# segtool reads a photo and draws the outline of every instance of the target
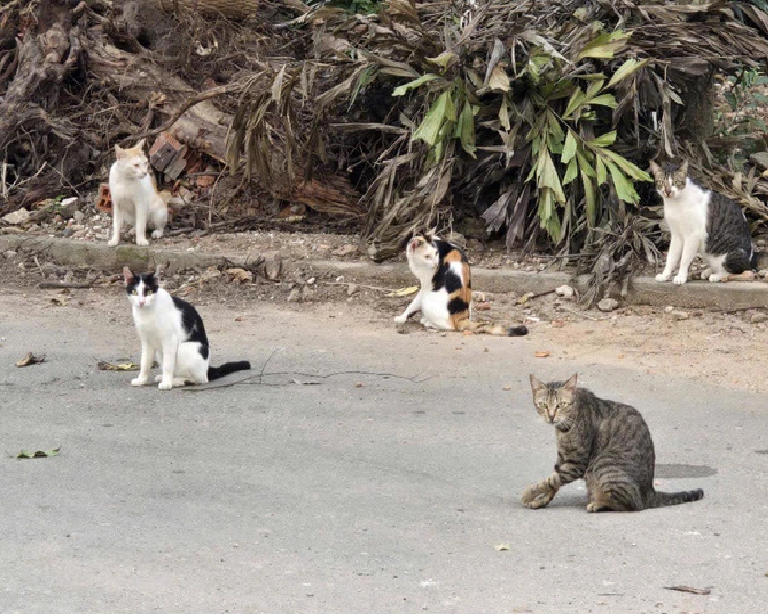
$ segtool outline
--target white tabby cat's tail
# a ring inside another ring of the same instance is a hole
[[[208,371],[208,380],[211,381],[225,376],[236,371],[247,370],[251,370],[251,363],[248,361],[235,361],[229,362],[223,364],[218,367],[209,366]]]

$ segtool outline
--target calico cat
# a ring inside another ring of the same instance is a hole
[[[121,228],[124,223],[134,225],[136,245],[148,246],[146,235],[147,224],[155,229],[152,234],[153,239],[162,237],[168,214],[166,201],[157,190],[155,179],[149,168],[149,162],[143,151],[144,140],[140,140],[133,148],[122,149],[119,145],[115,146],[116,160],[110,168],[109,185],[112,204],[113,233],[107,245],[114,246],[119,243]]]
[[[720,194],[704,189],[697,185],[687,176],[688,164],[687,160],[680,165],[666,164],[662,167],[654,162],[650,162],[650,169],[655,179],[657,189],[664,201],[664,216],[672,234],[664,271],[656,276],[656,281],[669,281],[675,267],[679,262],[679,270],[673,281],[677,284],[684,284],[687,280],[689,266],[697,254],[701,254],[709,265],[700,277],[711,282],[726,281],[730,273],[736,275],[750,270],[755,264],[749,225],[742,210],[736,202]]]
[[[419,310],[422,312],[421,324],[426,327],[447,330],[482,332],[489,332],[493,334],[505,334],[500,327],[489,327],[471,321],[471,274],[468,260],[462,249],[448,241],[444,240],[432,233],[415,234],[407,244],[406,255],[410,269],[420,282],[419,292],[402,314],[394,318],[395,322],[400,324],[405,323],[410,315]],[[511,336],[523,335],[527,333],[526,326],[511,327],[507,334]]]
[[[157,358],[163,372],[155,378],[160,390],[168,390],[175,386],[183,386],[187,383],[203,384],[236,371],[251,369],[250,361],[229,362],[217,367],[210,367],[210,348],[201,317],[192,305],[170,294],[159,285],[160,269],[153,273],[135,274],[126,266],[123,271],[127,294],[132,305],[133,317],[141,342],[140,374],[130,382],[134,387],[147,384],[153,360]]]
[[[542,508],[549,504],[561,486],[582,478],[586,480],[588,496],[587,512],[612,511],[636,511],[700,500],[703,496],[702,489],[672,493],[654,491],[655,452],[650,432],[641,414],[631,406],[599,398],[587,389],[577,387],[577,374],[564,382],[542,383],[532,374],[530,378],[534,404],[539,414],[556,428],[557,456],[554,473],[544,480],[527,488],[522,495],[522,504],[532,509]]]

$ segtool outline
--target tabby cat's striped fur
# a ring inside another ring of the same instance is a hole
[[[535,509],[547,506],[561,486],[582,478],[586,480],[588,495],[587,512],[609,511],[633,511],[678,504],[701,499],[704,495],[702,489],[674,493],[656,492],[653,486],[655,463],[654,445],[647,425],[640,413],[631,406],[597,397],[589,390],[576,387],[577,374],[565,382],[543,383],[530,375],[534,403],[539,414],[556,428],[557,456],[554,473],[544,480],[527,488],[522,495],[522,503],[529,508]]]

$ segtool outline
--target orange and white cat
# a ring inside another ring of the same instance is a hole
[[[121,228],[124,223],[134,226],[136,245],[147,246],[146,230],[148,225],[154,229],[152,238],[162,238],[168,215],[166,202],[157,190],[154,175],[150,172],[148,160],[143,150],[144,139],[131,148],[122,148],[118,145],[115,146],[116,160],[111,167],[109,177],[109,186],[112,203],[113,233],[108,245],[113,246],[119,244]]]

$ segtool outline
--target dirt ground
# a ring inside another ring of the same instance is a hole
[[[765,376],[768,353],[768,309],[729,313],[703,310],[682,312],[642,306],[626,307],[607,314],[594,309],[588,310],[552,294],[533,298],[502,294],[475,293],[475,319],[508,325],[525,323],[542,361],[576,360],[620,366],[640,372],[674,374],[729,387],[768,392],[768,380]],[[375,328],[422,337],[460,334],[424,331],[413,319],[399,332],[392,320],[413,296],[386,296],[398,288],[380,288],[345,283],[342,278],[315,279],[302,276],[300,267],[279,281],[272,282],[256,277],[249,283],[235,283],[225,272],[216,270],[192,271],[170,277],[163,284],[171,291],[200,306],[220,305],[223,314],[218,326],[237,321],[238,315],[259,304],[261,309],[291,310],[306,313],[309,319],[321,317],[323,326],[327,326],[329,315],[341,326],[359,326],[361,330]],[[129,309],[119,277],[94,270],[70,270],[50,264],[0,256],[0,312],[22,316],[27,308],[49,313],[52,318],[61,317],[68,308],[93,310],[95,317],[124,320],[130,326]],[[44,277],[47,281],[67,279],[92,282],[92,289],[53,290],[37,288]],[[461,338],[461,342],[483,343],[484,334]],[[514,349],[515,339],[509,339],[510,349]]]

